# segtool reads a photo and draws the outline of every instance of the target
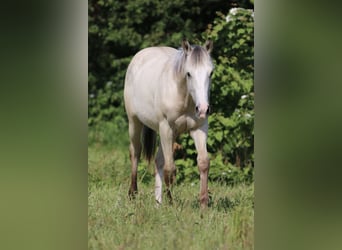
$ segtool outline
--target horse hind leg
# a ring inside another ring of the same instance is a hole
[[[141,139],[141,133],[143,126],[141,122],[137,119],[129,119],[129,130],[130,144],[129,149],[131,165],[131,184],[129,190],[129,196],[130,198],[134,198],[138,191],[137,184],[137,173],[138,163],[140,156],[142,147],[140,137]]]

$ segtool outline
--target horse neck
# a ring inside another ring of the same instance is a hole
[[[184,109],[190,109],[188,108],[194,109],[195,105],[195,104],[188,90],[186,80],[185,78],[180,78],[176,81],[177,83],[178,95],[181,100],[183,101]]]

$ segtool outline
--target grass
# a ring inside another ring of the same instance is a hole
[[[130,166],[127,148],[120,146],[112,148],[91,142],[88,153],[88,175],[89,179],[88,192],[88,249],[254,249],[254,210],[253,205],[254,189],[253,185],[240,184],[233,187],[215,183],[209,183],[210,195],[210,207],[203,212],[199,207],[198,200],[199,184],[177,184],[173,189],[174,202],[172,206],[166,202],[157,208],[154,198],[154,180],[142,181],[141,175],[138,185],[139,193],[135,200],[130,200],[127,196],[130,176]]]

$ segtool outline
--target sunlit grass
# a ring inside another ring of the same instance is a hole
[[[127,150],[123,147],[113,148],[109,146],[105,147],[97,144],[89,146],[88,191],[88,249],[253,249],[254,232],[253,185],[246,185],[242,184],[232,187],[216,183],[209,183],[210,195],[210,207],[205,211],[200,210],[198,200],[199,184],[178,184],[173,189],[174,203],[171,205],[166,202],[157,208],[154,198],[154,180],[143,183],[139,182],[139,193],[135,200],[129,200],[128,191],[130,175],[130,166]]]

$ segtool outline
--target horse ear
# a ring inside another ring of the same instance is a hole
[[[207,51],[208,53],[212,53],[211,52],[213,48],[213,42],[211,40],[207,40],[204,46],[204,47]]]
[[[182,44],[183,51],[187,54],[188,53],[191,51],[191,46],[187,40],[185,39],[183,39]]]

